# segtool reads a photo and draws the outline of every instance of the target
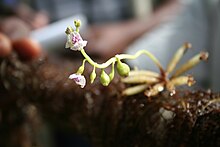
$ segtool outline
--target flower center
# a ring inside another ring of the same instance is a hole
[[[79,35],[74,35],[73,34],[72,39],[73,44],[75,44],[75,43],[80,41],[81,39]]]
[[[75,77],[77,78],[74,78],[75,83],[76,82],[80,82],[80,78],[79,77]]]

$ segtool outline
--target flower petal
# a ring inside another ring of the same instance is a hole
[[[69,76],[69,80],[70,79],[74,80],[76,84],[81,86],[81,88],[85,88],[84,87],[86,84],[86,80],[84,76],[79,74],[72,74]]]
[[[81,36],[78,32],[72,32],[72,33],[67,35],[67,41],[65,46],[66,48],[70,48],[70,49],[75,51],[79,51],[85,47],[87,45],[87,41],[84,41]]]
[[[87,45],[87,41],[83,40],[82,42],[82,46],[85,47]]]
[[[65,45],[65,48],[70,48],[69,42],[67,41]]]

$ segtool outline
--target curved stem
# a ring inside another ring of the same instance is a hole
[[[84,49],[81,49],[81,52],[84,57],[89,63],[97,68],[101,68],[102,69],[107,67],[114,62],[118,60],[116,59],[132,59],[130,60],[135,59],[138,57],[143,54],[147,55],[150,59],[152,59],[155,64],[159,67],[161,73],[163,74],[165,73],[158,59],[152,54],[149,51],[145,50],[141,50],[137,52],[137,53],[133,55],[123,54],[116,55],[116,56],[111,58],[104,63],[100,64],[97,63],[92,60],[87,54]]]
[[[82,66],[85,66],[85,61],[86,63],[87,59],[84,59],[82,63]]]
[[[124,54],[116,55],[119,59],[135,59],[141,55],[144,54],[148,56],[158,67],[160,71],[160,72],[164,74],[165,72],[162,67],[162,66],[159,61],[153,54],[146,50],[141,50],[137,52],[133,55]]]
[[[114,77],[114,71],[115,73],[114,68],[115,62],[112,63],[112,68],[110,74],[109,73],[110,81],[112,81]]]
[[[82,74],[84,71],[85,63],[87,60],[88,59],[84,59],[81,66],[79,68],[77,72],[75,73],[79,74]]]
[[[87,59],[88,63],[89,63],[97,68],[103,69],[107,67],[111,64],[116,61],[116,58],[114,57],[111,58],[107,61],[105,63],[99,64],[93,61],[87,54],[84,49],[81,49],[81,52],[85,59]]]

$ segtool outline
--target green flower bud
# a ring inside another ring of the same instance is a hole
[[[91,74],[90,75],[90,83],[92,84],[94,81],[96,77],[95,66]]]
[[[78,70],[77,69],[77,74],[82,74],[84,71],[84,65],[80,66]]]
[[[118,58],[117,63],[117,70],[120,76],[128,76],[130,71],[130,67],[125,63],[122,63]]]
[[[85,66],[86,59],[84,59],[82,64],[77,71],[77,74],[83,74],[84,70],[84,66]]]
[[[74,20],[74,24],[76,28],[79,28],[81,25],[81,21],[79,20]]]
[[[67,35],[72,33],[74,31],[72,27],[70,26],[69,25],[66,29],[65,33],[67,34]]]
[[[106,74],[104,70],[102,68],[100,79],[101,84],[104,86],[108,86],[110,82],[110,77]]]

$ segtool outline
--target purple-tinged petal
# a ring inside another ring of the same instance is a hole
[[[76,84],[81,86],[81,88],[85,88],[84,87],[86,84],[86,80],[84,76],[79,74],[72,74],[69,76],[69,80],[70,79],[74,80]]]
[[[87,41],[84,41],[78,32],[72,32],[72,33],[67,35],[66,49],[67,48],[69,48],[76,51],[80,51],[82,49],[87,45]]]

